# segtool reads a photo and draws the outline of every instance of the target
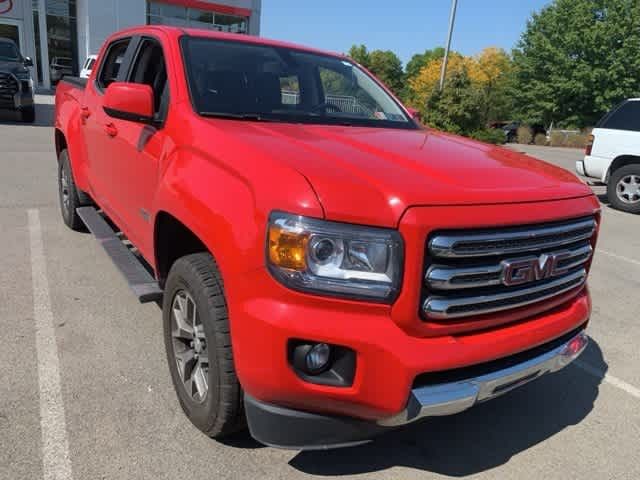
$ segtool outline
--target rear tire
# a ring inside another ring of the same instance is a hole
[[[212,256],[207,253],[197,253],[180,258],[173,265],[166,281],[163,303],[163,321],[165,344],[170,373],[180,403],[185,414],[196,427],[210,437],[221,438],[246,428],[242,390],[235,372],[229,326],[228,314],[221,275]]]
[[[21,121],[24,123],[34,123],[35,121],[35,107],[32,106],[21,110],[20,115]]]
[[[74,181],[68,154],[68,150],[61,150],[58,161],[58,178],[59,200],[63,221],[71,229],[77,231],[84,231],[85,227],[83,222],[77,213],[76,209],[82,205],[79,198],[79,194]]]
[[[607,195],[610,203],[613,208],[623,211],[636,214],[640,214],[640,164],[631,164],[620,168],[614,171],[610,176],[607,186]]]

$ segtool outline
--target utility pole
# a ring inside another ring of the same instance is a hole
[[[452,0],[451,10],[450,14],[448,35],[444,58],[443,60],[439,86],[439,90],[442,91],[444,86],[445,79],[450,48],[456,13],[457,7],[457,0]]]

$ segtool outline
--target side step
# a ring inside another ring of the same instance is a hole
[[[157,282],[136,257],[123,243],[111,227],[97,211],[94,207],[80,207],[76,211],[87,227],[101,245],[128,282],[130,288],[141,303],[161,301],[163,293]]]

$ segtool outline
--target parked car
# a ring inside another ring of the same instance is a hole
[[[0,38],[0,109],[5,110],[9,110],[18,112],[22,121],[26,123],[33,123],[35,119],[34,84],[29,67],[34,66],[31,58],[22,56],[17,46],[12,40],[4,38]]]
[[[576,170],[581,175],[597,179],[607,185],[607,197],[612,207],[629,213],[640,213],[640,99],[635,98],[626,100],[614,108],[599,121],[589,138],[584,160],[576,162]]]
[[[99,54],[96,80],[64,79],[57,88],[55,130],[60,204],[64,222],[73,229],[89,228],[116,264],[141,302],[162,302],[164,338],[171,377],[182,408],[196,427],[216,439],[248,426],[252,435],[262,443],[299,450],[354,445],[423,417],[455,414],[566,366],[585,349],[591,302],[586,284],[600,219],[600,205],[589,187],[565,170],[506,149],[422,128],[385,86],[345,56],[261,38],[181,28],[148,26],[121,31],[110,37]],[[300,98],[283,100],[283,84],[295,76]],[[358,104],[345,111],[330,99],[350,95]]]
[[[52,84],[56,84],[65,76],[72,76],[73,74],[72,59],[64,57],[53,57],[51,61],[50,68],[50,77]]]
[[[80,78],[89,78],[96,60],[97,59],[97,55],[89,55],[86,60],[81,70],[80,74]]]
[[[518,137],[517,133],[519,128],[522,124],[516,121],[497,121],[490,123],[489,128],[503,130],[505,137],[507,143],[517,142]],[[532,139],[538,134],[547,134],[546,130],[544,126],[539,124],[536,124],[527,126],[532,130]]]

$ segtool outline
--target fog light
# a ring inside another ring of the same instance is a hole
[[[314,374],[320,372],[327,367],[330,359],[331,349],[326,343],[321,343],[313,346],[308,352],[305,358],[306,367],[310,373]]]

